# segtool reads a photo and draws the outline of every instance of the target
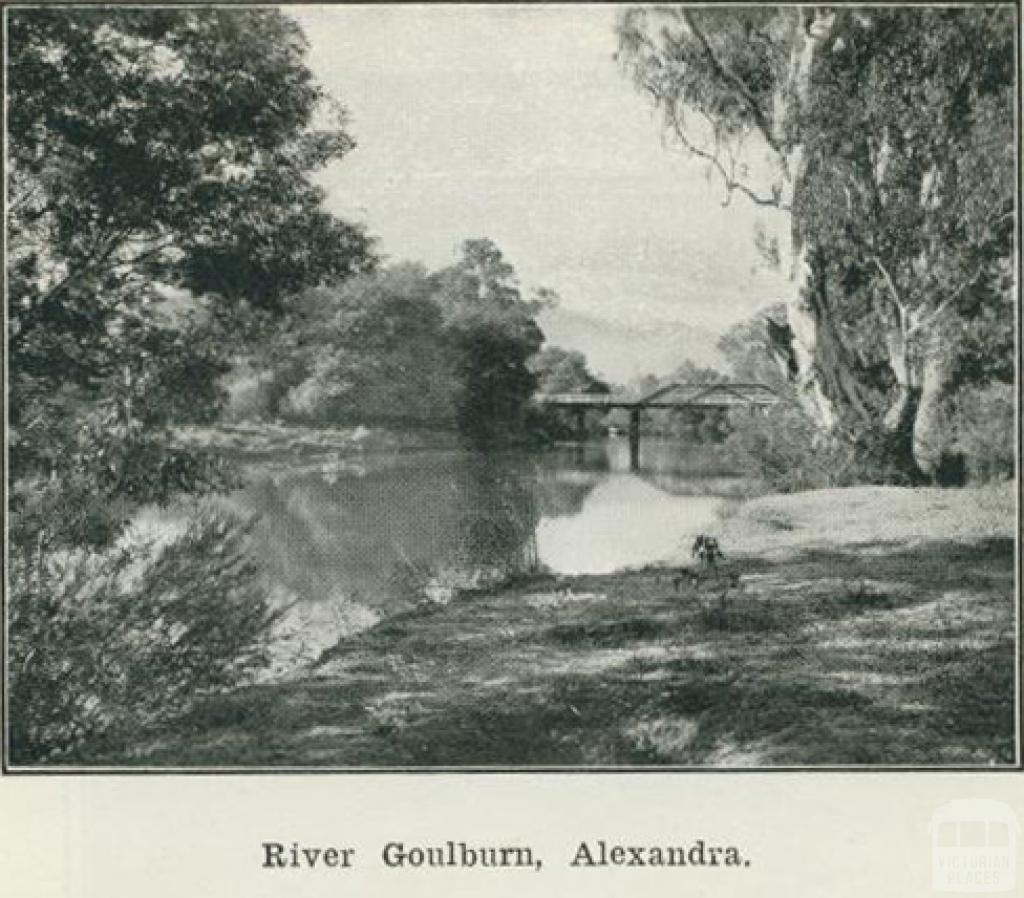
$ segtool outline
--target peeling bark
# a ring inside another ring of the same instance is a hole
[[[811,265],[808,246],[793,216],[794,201],[805,172],[804,146],[791,142],[791,123],[809,99],[812,69],[818,52],[831,35],[835,22],[835,13],[821,14],[803,7],[795,11],[794,36],[786,79],[774,99],[773,144],[779,148],[785,147],[780,160],[780,227],[783,239],[779,244],[787,247],[793,291],[787,305],[787,320],[793,334],[792,349],[796,371],[794,378],[801,404],[828,435],[840,425],[843,404],[848,405],[860,416],[866,413],[845,347],[836,329],[822,285],[817,283]]]
[[[831,339],[822,339],[825,329],[820,316],[805,298],[813,294],[814,286],[810,273],[810,266],[802,261],[799,281],[794,284],[794,295],[787,304],[787,321],[793,333],[793,358],[795,365],[795,375],[792,379],[797,387],[797,394],[802,406],[827,433],[834,431],[839,419],[839,414],[823,383],[825,373],[832,365],[834,359],[825,359],[829,348],[834,349]]]
[[[951,373],[951,359],[949,354],[938,347],[933,347],[923,360],[920,398],[916,415],[914,419],[912,451],[914,460],[921,472],[931,479],[935,477],[947,446],[941,418],[941,401]]]
[[[889,435],[889,450],[895,463],[915,480],[922,475],[914,458],[913,447],[913,432],[921,401],[920,365],[914,363],[909,339],[906,329],[906,316],[901,314],[897,322],[890,327],[885,340],[888,352],[890,366],[896,381],[896,394],[882,421],[884,432]]]
[[[838,329],[823,278],[815,275],[811,266],[806,261],[800,297],[787,306],[787,315],[794,333],[794,349],[798,370],[796,381],[802,402],[828,435],[844,424],[870,425],[871,417],[857,370],[858,366]]]
[[[910,353],[904,329],[901,322],[894,325],[885,336],[890,365],[897,383],[897,395],[883,418],[884,429],[890,434],[901,433],[910,434],[920,399],[920,380],[910,360]]]

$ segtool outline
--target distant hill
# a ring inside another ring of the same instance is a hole
[[[583,352],[587,358],[590,369],[599,376],[612,382],[622,384],[647,374],[662,376],[669,374],[686,358],[697,364],[726,370],[726,362],[715,346],[719,335],[708,329],[678,322],[654,321],[640,325],[624,325],[593,316],[556,307],[542,312],[538,320],[549,344]]]

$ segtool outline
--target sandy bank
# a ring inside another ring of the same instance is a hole
[[[734,552],[746,555],[773,555],[806,548],[833,548],[886,543],[911,543],[928,540],[971,541],[1016,536],[1016,486],[1010,482],[963,489],[911,488],[868,486],[813,491],[756,498],[728,510],[722,529],[722,542]]]

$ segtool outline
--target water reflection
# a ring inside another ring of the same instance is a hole
[[[744,481],[723,468],[713,447],[697,447],[676,441],[646,438],[642,444],[639,470],[631,470],[628,439],[617,439],[555,452],[546,459],[537,482],[542,512],[536,535],[539,559],[551,570],[564,573],[606,573],[622,568],[680,559],[697,533],[716,530],[722,500],[742,488]]]
[[[351,602],[388,614],[422,597],[424,590],[485,584],[513,573],[542,566],[559,573],[604,572],[677,556],[690,534],[714,528],[717,508],[738,481],[715,469],[715,457],[671,442],[644,440],[640,471],[630,472],[628,440],[614,440],[531,455],[486,456],[456,452],[409,455],[372,460],[363,470],[309,468],[285,474],[255,473],[251,482],[234,500],[243,510],[260,516],[258,536],[262,556],[271,575],[291,594],[306,602]]]

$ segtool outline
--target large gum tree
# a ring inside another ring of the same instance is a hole
[[[1014,16],[1011,9],[862,9],[814,7],[704,8],[677,6],[629,9],[619,20],[620,60],[641,91],[658,107],[674,140],[721,177],[728,201],[735,195],[759,206],[768,225],[760,237],[765,253],[787,268],[792,284],[783,328],[773,328],[772,340],[804,406],[828,438],[882,436],[910,473],[933,477],[944,453],[939,408],[973,357],[991,350],[1006,352],[1013,315],[1012,257],[1014,172],[1013,141]]]

